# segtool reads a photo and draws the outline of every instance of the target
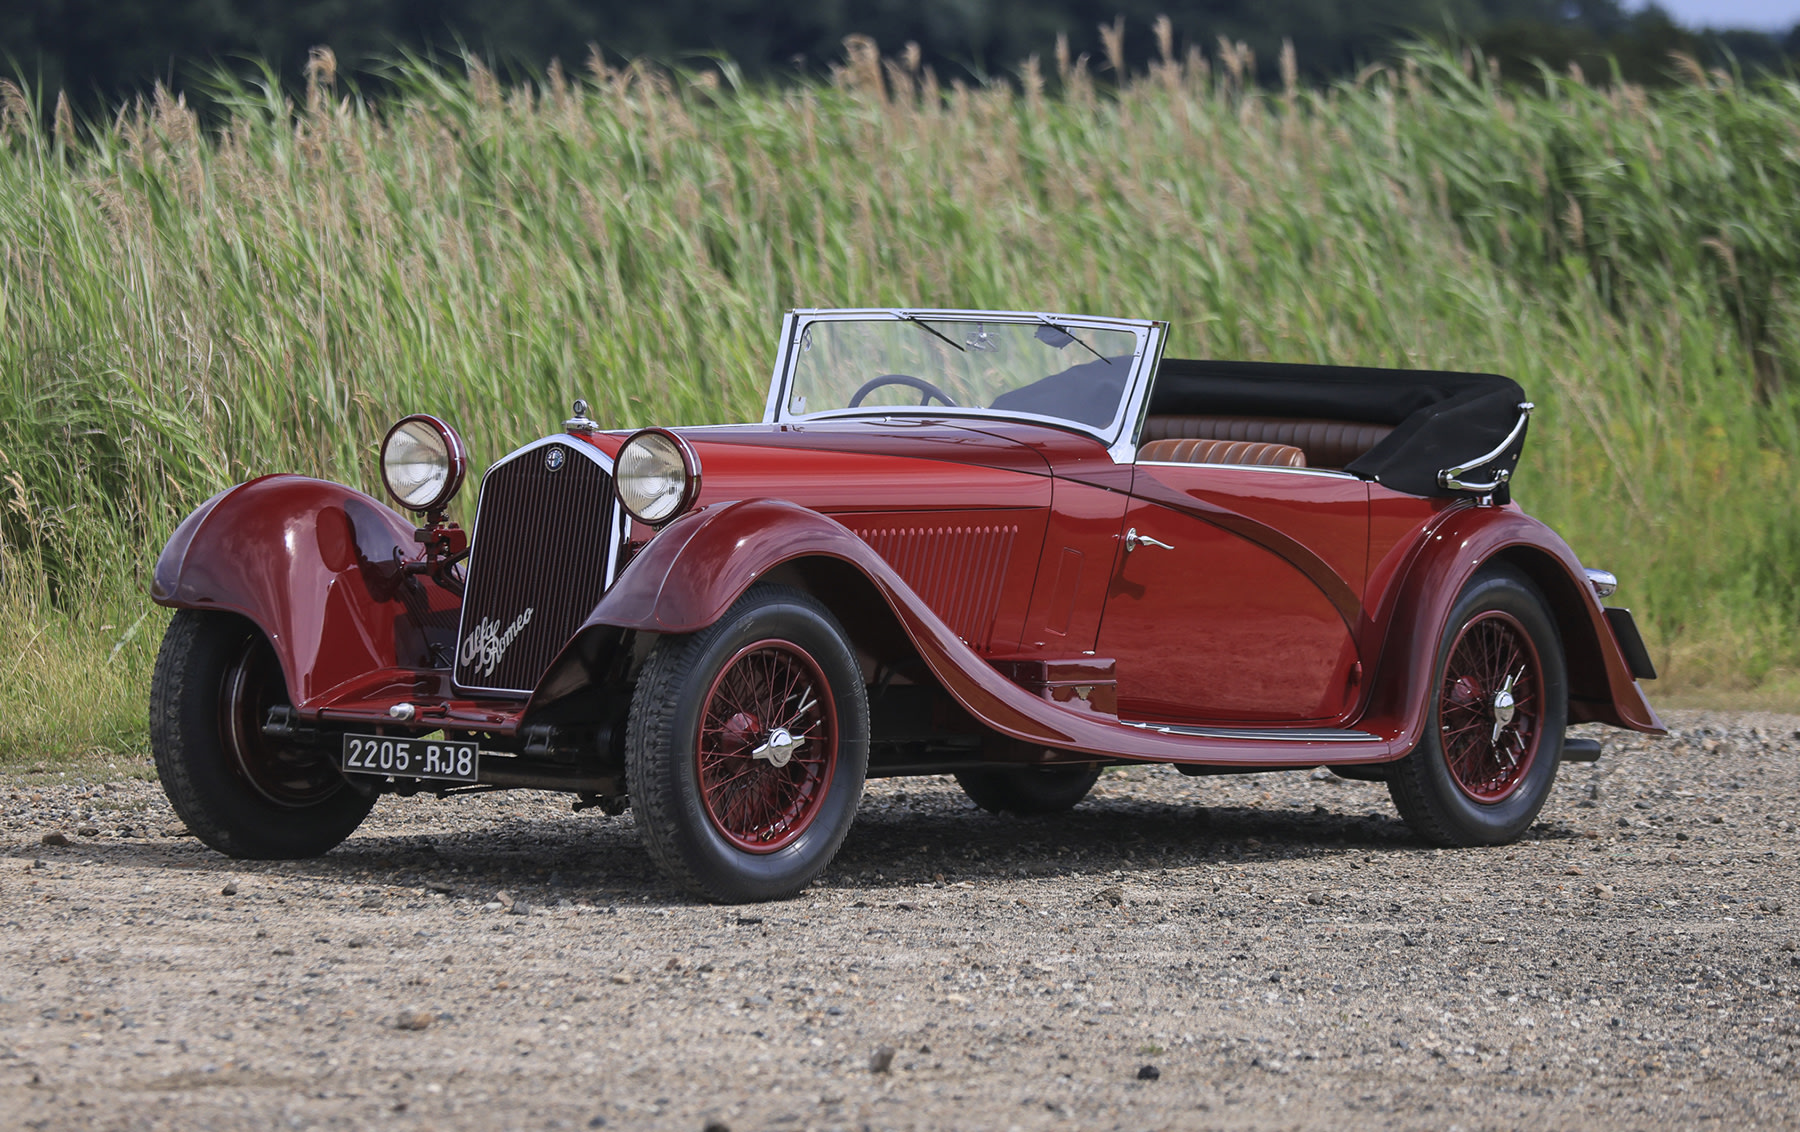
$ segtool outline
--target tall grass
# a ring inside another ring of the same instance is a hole
[[[185,511],[227,483],[274,470],[305,470],[373,488],[372,444],[396,414],[429,408],[458,422],[481,463],[554,426],[579,394],[609,426],[753,419],[760,411],[778,313],[793,305],[993,306],[1166,317],[1177,355],[1495,370],[1516,375],[1541,406],[1515,494],[1594,562],[1618,570],[1671,683],[1695,692],[1792,688],[1800,657],[1800,523],[1793,506],[1800,452],[1795,393],[1800,86],[1705,75],[1657,95],[1551,77],[1541,92],[1500,89],[1473,62],[1431,52],[1324,91],[1250,89],[1241,57],[1171,59],[1103,90],[1076,64],[1045,80],[1030,60],[1015,87],[952,87],[857,42],[833,83],[761,90],[634,66],[505,87],[474,62],[463,73],[407,62],[379,108],[337,91],[321,64],[301,105],[254,84],[227,90],[228,119],[213,133],[166,95],[91,129],[41,128],[26,96],[6,91],[0,194],[0,758],[142,745],[142,698],[162,618],[146,612],[146,575],[160,543]]]

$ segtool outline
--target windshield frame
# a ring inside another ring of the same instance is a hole
[[[788,311],[782,323],[778,355],[765,408],[764,423],[786,425],[841,420],[917,417],[954,420],[963,418],[1017,420],[1085,433],[1104,443],[1115,461],[1128,464],[1135,455],[1135,442],[1147,400],[1149,380],[1161,358],[1167,330],[1166,322],[1030,312],[957,309],[869,308],[804,308]],[[799,414],[787,412],[788,396],[799,360],[798,339],[806,326],[816,321],[863,321],[980,322],[1054,326],[1077,332],[1084,329],[1131,333],[1136,345],[1120,408],[1105,426],[1094,426],[1065,418],[978,406],[863,406]]]

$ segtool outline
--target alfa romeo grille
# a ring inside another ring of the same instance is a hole
[[[490,470],[482,486],[465,591],[454,671],[455,684],[469,690],[525,693],[535,688],[549,664],[604,594],[614,505],[611,475],[574,441],[529,448]]]

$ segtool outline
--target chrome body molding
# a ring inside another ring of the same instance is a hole
[[[1358,730],[1335,728],[1274,728],[1264,729],[1197,726],[1121,720],[1124,725],[1165,734],[1221,739],[1316,743],[1321,742],[1363,742],[1380,740],[1378,735]]]
[[[1261,472],[1292,475],[1323,477],[1362,481],[1362,477],[1336,469],[1230,463],[1212,463],[1181,461],[1138,461],[1140,467],[1181,467],[1188,468],[1203,467],[1211,469]]]

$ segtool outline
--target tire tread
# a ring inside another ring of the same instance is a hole
[[[1554,725],[1545,728],[1538,757],[1549,762],[1539,798],[1530,808],[1524,826],[1509,836],[1497,836],[1495,831],[1478,829],[1478,819],[1459,817],[1446,795],[1456,788],[1437,781],[1434,775],[1443,757],[1434,732],[1426,734],[1410,754],[1390,765],[1387,786],[1397,811],[1414,834],[1432,846],[1447,848],[1506,843],[1515,840],[1534,818],[1552,791],[1566,717],[1567,674],[1556,624],[1540,591],[1525,575],[1504,564],[1493,564],[1474,574],[1452,607],[1452,624],[1438,644],[1433,657],[1426,720],[1429,729],[1437,718],[1436,703],[1451,630],[1460,626],[1475,609],[1464,610],[1471,598],[1501,582],[1500,593],[1515,593],[1532,603],[1548,629],[1548,639],[1537,642],[1547,701],[1560,693],[1563,698]]]
[[[641,668],[632,697],[626,733],[626,777],[640,835],[650,857],[673,883],[688,893],[712,901],[726,903],[782,898],[799,889],[767,878],[752,880],[732,875],[728,863],[709,861],[681,842],[684,836],[694,840],[693,822],[707,819],[684,811],[685,797],[677,763],[686,753],[670,757],[678,749],[686,695],[692,690],[697,668],[720,636],[735,630],[742,616],[773,604],[803,607],[848,650],[848,637],[828,608],[807,592],[788,586],[765,583],[752,586],[712,625],[691,635],[663,637],[655,643]],[[858,670],[852,687],[839,689],[839,778],[831,789],[853,790],[860,799],[867,758],[867,695]],[[831,864],[842,844],[842,832],[808,859],[809,869],[801,888]]]
[[[150,696],[150,739],[155,766],[173,809],[188,829],[206,845],[231,854],[229,830],[220,825],[197,801],[197,793],[188,764],[177,755],[188,745],[181,708],[188,693],[190,670],[202,627],[201,617],[195,610],[177,610],[162,640],[152,676]]]
[[[674,768],[669,758],[645,757],[648,753],[669,751],[674,745],[673,727],[678,689],[683,686],[715,628],[684,638],[663,638],[652,648],[642,668],[630,708],[626,742],[633,807],[638,816],[637,827],[648,852],[667,877],[690,894],[709,899],[716,898],[666,834],[678,819],[667,803],[675,795]]]
[[[376,800],[347,787],[302,810],[277,807],[242,784],[225,762],[216,722],[217,690],[206,686],[220,651],[255,627],[236,615],[216,611],[183,609],[176,612],[164,634],[151,680],[149,718],[153,759],[159,778],[177,816],[202,843],[228,856],[250,859],[300,859],[318,856],[340,843],[361,824]]]

